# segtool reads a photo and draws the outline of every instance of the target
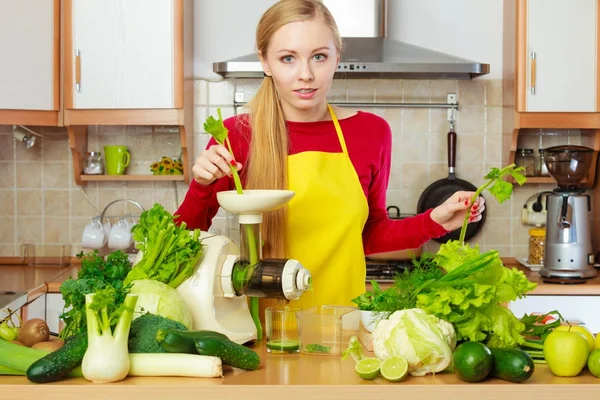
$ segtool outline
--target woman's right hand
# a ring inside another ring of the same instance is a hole
[[[238,171],[242,169],[242,164],[235,161],[233,157],[224,145],[213,145],[202,151],[196,161],[192,169],[192,174],[195,181],[201,185],[208,185],[220,178],[231,175],[232,171],[230,165],[235,165]]]

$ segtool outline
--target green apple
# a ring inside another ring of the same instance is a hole
[[[580,325],[561,325],[557,327],[556,326],[555,330],[562,330],[566,331],[577,332],[581,334],[588,343],[590,352],[594,351],[595,345],[595,339],[593,334],[587,327]]]
[[[543,345],[543,352],[547,365],[555,376],[570,377],[578,375],[586,365],[589,354],[589,348],[587,340],[580,333],[571,331],[559,330],[554,329],[546,338]]]

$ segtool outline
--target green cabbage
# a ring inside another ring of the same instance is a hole
[[[146,313],[154,314],[181,323],[188,329],[192,329],[192,316],[191,311],[182,295],[175,289],[164,283],[155,280],[143,279],[133,281],[129,293],[138,294],[138,299],[134,313],[134,319]]]
[[[414,376],[423,376],[429,373],[434,373],[443,371],[451,364],[453,351],[456,345],[456,336],[454,328],[450,323],[431,315],[420,309],[416,308],[397,311],[390,315],[389,319],[379,321],[372,335],[374,352],[377,357],[382,360],[392,355],[399,355],[405,358],[408,363],[408,372]]]

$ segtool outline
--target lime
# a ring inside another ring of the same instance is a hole
[[[271,350],[275,351],[286,352],[291,352],[298,351],[300,347],[298,340],[271,340],[266,343],[266,347]]]
[[[377,377],[380,373],[381,361],[376,358],[364,358],[359,361],[355,366],[355,371],[362,379],[371,380]]]
[[[407,376],[408,368],[408,363],[404,357],[397,355],[393,355],[384,359],[384,360],[381,364],[381,373],[384,378],[389,381],[396,382],[401,381]]]
[[[469,341],[461,344],[456,348],[453,354],[453,366],[459,378],[467,382],[479,382],[486,378],[492,369],[492,355],[490,350],[483,343]]]
[[[590,355],[587,361],[587,364],[588,368],[592,375],[596,377],[600,377],[600,349],[595,349]]]

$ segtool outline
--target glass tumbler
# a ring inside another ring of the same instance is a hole
[[[301,308],[286,306],[273,306],[265,309],[266,346],[269,353],[298,353],[300,349],[298,334],[298,318],[297,313],[301,312]]]

